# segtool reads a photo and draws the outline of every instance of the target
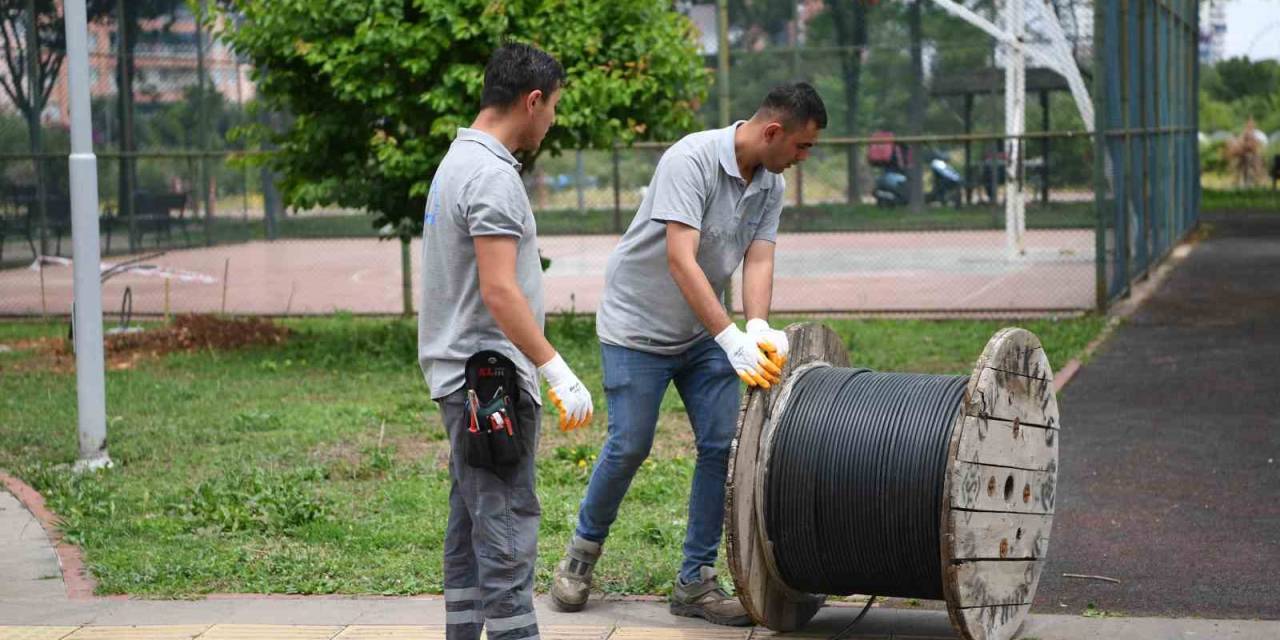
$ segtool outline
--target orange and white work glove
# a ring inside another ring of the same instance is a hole
[[[771,361],[752,338],[731,323],[715,337],[715,341],[724,351],[739,377],[750,386],[757,386],[767,389],[780,381],[780,368]]]
[[[789,342],[785,331],[772,329],[766,320],[759,318],[752,318],[746,324],[746,334],[753,339],[764,353],[780,369],[785,363],[789,353]]]
[[[539,366],[538,371],[547,380],[549,388],[548,396],[559,411],[559,426],[562,431],[569,431],[588,424],[593,416],[593,406],[590,394],[586,387],[572,371],[558,352],[551,360]]]

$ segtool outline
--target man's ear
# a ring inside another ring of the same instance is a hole
[[[527,94],[524,101],[524,105],[528,113],[533,113],[536,108],[544,97],[543,92],[539,89],[534,89]]]
[[[784,132],[783,124],[776,122],[770,122],[764,127],[763,134],[766,141],[771,143],[782,136]]]

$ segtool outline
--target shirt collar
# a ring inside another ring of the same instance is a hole
[[[721,129],[721,135],[719,147],[719,157],[722,168],[728,175],[739,180],[743,180],[737,161],[735,147],[735,134],[738,127],[747,121],[739,120],[728,127]],[[767,173],[767,169],[762,166],[757,168],[756,173],[752,181],[752,186],[762,190],[766,190],[772,187],[772,181],[763,178],[762,171]]]
[[[488,150],[500,159],[509,164],[518,171],[521,169],[522,165],[513,155],[508,148],[491,135],[478,129],[462,127],[458,129],[456,140],[463,141],[476,142]]]

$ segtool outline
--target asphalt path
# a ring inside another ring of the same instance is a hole
[[[1130,615],[1280,619],[1280,212],[1265,214],[1206,215],[1209,235],[1082,369],[1060,399],[1063,428],[1060,455],[1059,497],[1047,564],[1033,610],[1045,613],[1078,613],[1092,603],[1096,609]],[[1063,573],[1106,576],[1120,582],[1062,577]]]

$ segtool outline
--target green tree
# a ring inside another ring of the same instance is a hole
[[[3,48],[3,71],[0,75],[0,90],[28,121],[33,121],[43,109],[59,77],[66,53],[65,26],[60,2],[53,0],[0,0],[0,44]],[[88,21],[101,20],[111,12],[114,0],[87,0],[86,5]],[[32,94],[28,75],[33,69],[37,75],[36,92]]]
[[[1201,67],[1200,116],[1200,128],[1205,131],[1229,131],[1238,132],[1248,118],[1253,118],[1261,131],[1272,132],[1280,128],[1280,62],[1269,60],[1253,61],[1246,57],[1237,57]]]
[[[1213,68],[1213,73],[1206,75],[1201,79],[1212,97],[1220,101],[1231,102],[1254,96],[1272,96],[1280,92],[1280,62],[1273,60],[1252,61],[1247,57],[1234,57],[1217,63]]]
[[[707,81],[688,20],[672,11],[667,0],[506,0],[335,0],[323,3],[306,0],[234,0],[218,8],[229,18],[221,35],[236,51],[253,61],[261,106],[290,115],[289,123],[277,133],[261,127],[246,130],[251,140],[275,149],[264,155],[265,163],[282,174],[281,187],[286,203],[300,207],[330,204],[366,209],[375,215],[374,226],[391,223],[403,234],[420,231],[422,209],[436,168],[459,126],[467,126],[477,110],[485,63],[494,47],[506,40],[530,41],[560,59],[569,77],[558,110],[559,118],[541,148],[554,153],[573,147],[600,148],[641,139],[672,139],[693,128],[695,104],[705,97]]]

